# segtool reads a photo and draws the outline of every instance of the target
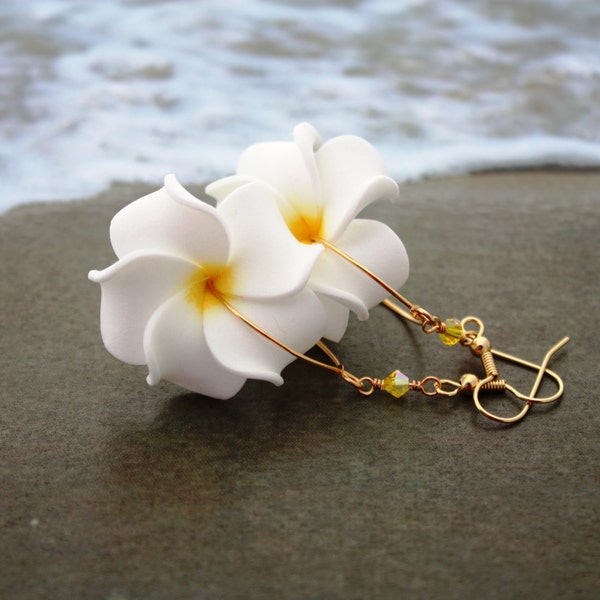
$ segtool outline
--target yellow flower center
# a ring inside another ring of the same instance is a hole
[[[201,313],[221,303],[218,295],[226,296],[230,294],[232,287],[233,279],[230,267],[215,267],[203,265],[196,270],[188,279],[186,283],[186,301],[195,305]]]
[[[312,217],[300,214],[295,214],[293,217],[287,220],[287,224],[290,231],[299,242],[306,244],[311,244],[315,242],[315,239],[319,237],[321,228],[322,222],[320,217]]]

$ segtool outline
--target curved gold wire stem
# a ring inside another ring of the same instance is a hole
[[[410,309],[414,307],[414,304],[377,275],[354,258],[335,245],[322,238],[315,238],[315,242],[321,244],[337,254],[360,270],[383,288],[387,292],[393,296],[403,304]]]
[[[210,281],[206,284],[210,291],[231,313],[242,321],[256,332],[277,346],[294,356],[316,366],[332,371],[339,375],[344,371],[342,364],[335,355],[321,340],[316,344],[321,348],[334,364],[328,364],[301,353],[270,334],[248,318],[226,299],[224,295],[219,292]]]
[[[398,314],[410,321],[420,325],[426,334],[444,331],[445,326],[439,317],[431,314],[421,307],[411,302],[381,278],[344,251],[327,240],[320,238],[315,238],[314,241],[321,244],[341,257],[357,268],[383,288],[392,296],[408,308],[410,312],[408,313],[390,301],[385,299],[382,303]]]
[[[382,384],[382,380],[365,376],[359,377],[346,370],[341,362],[332,350],[321,340],[316,344],[329,359],[332,364],[329,364],[310,357],[296,350],[270,334],[247,317],[241,312],[218,291],[210,280],[207,284],[207,286],[211,293],[235,316],[257,333],[277,346],[295,357],[313,365],[335,373],[345,381],[354,386],[359,393],[366,396],[370,395],[377,389],[381,389]]]
[[[338,358],[328,346],[321,340],[319,340],[316,345],[320,348],[323,353],[327,355],[328,358],[332,361],[333,365],[341,371],[345,370],[341,362]]]
[[[315,238],[315,241],[323,245],[349,262],[378,284],[391,295],[398,300],[408,308],[412,309],[416,306],[386,282],[351,256],[327,240],[320,238]],[[401,313],[399,307],[396,307],[398,312],[410,320],[413,318]],[[419,321],[415,319],[413,320],[418,323]]]
[[[421,322],[410,314],[410,313],[388,299],[385,299],[380,303],[390,310],[400,316],[406,320],[420,326]]]

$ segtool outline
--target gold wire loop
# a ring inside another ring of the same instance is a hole
[[[418,391],[427,396],[431,397],[441,395],[441,396],[452,397],[458,394],[462,389],[461,383],[448,379],[441,379],[434,376],[428,376],[420,381],[415,381],[410,384],[411,389]]]
[[[428,334],[440,331],[443,325],[439,317],[433,315],[421,307],[415,305],[410,308],[410,314],[421,326],[423,331]]]
[[[383,384],[383,380],[376,379],[369,377],[360,377],[359,381],[362,387],[358,389],[359,393],[365,396],[371,396],[376,389],[381,389]]]
[[[442,383],[440,379],[434,376],[428,376],[418,382],[415,382],[414,389],[418,390],[426,396],[432,397],[438,395],[441,387]],[[429,388],[426,385],[431,384]]]
[[[369,377],[368,376],[358,377],[343,369],[340,373],[340,377],[345,381],[351,384],[361,394],[365,396],[369,396],[373,394],[376,389],[382,389],[383,385],[383,380]]]
[[[423,332],[427,334],[436,333],[440,331],[441,323],[442,322],[437,322],[434,321],[430,322],[423,322],[421,326]]]
[[[355,387],[359,390],[363,388],[363,384],[360,378],[356,376],[345,370],[342,370],[339,374],[342,379]]]
[[[460,383],[449,379],[441,379],[438,388],[438,394],[448,397],[453,397],[457,395],[461,391],[462,387]],[[450,389],[444,389],[444,386],[448,386]]]
[[[469,345],[475,338],[483,336],[485,329],[483,322],[478,317],[472,316],[467,316],[461,320],[461,324],[463,328],[463,335],[461,341],[464,345]],[[468,330],[466,326],[470,323],[474,323],[478,326],[478,331]]]
[[[527,413],[533,403],[544,404],[554,402],[563,394],[564,386],[562,379],[555,373],[546,367],[554,354],[568,342],[569,338],[565,337],[552,347],[546,354],[542,363],[538,365],[515,356],[495,350],[490,350],[493,354],[503,359],[533,370],[537,370],[538,374],[529,394],[523,394],[510,385],[491,374],[479,381],[473,391],[473,401],[479,412],[488,418],[501,423],[513,423],[521,420]],[[495,414],[483,407],[479,397],[480,391],[498,389],[506,390],[525,403],[520,412],[510,417],[505,417]],[[546,376],[552,378],[557,386],[556,393],[540,399],[536,395],[542,380]],[[502,386],[496,388],[495,383]]]

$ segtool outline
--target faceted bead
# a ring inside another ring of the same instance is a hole
[[[441,340],[445,345],[450,346],[454,345],[459,342],[463,334],[463,328],[461,322],[454,318],[448,318],[444,323],[445,327],[445,331],[439,334]]]
[[[385,378],[383,384],[383,389],[393,396],[399,398],[405,394],[410,389],[409,378],[398,370],[396,370]]]

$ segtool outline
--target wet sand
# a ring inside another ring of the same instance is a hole
[[[392,225],[407,245],[413,271],[403,293],[440,316],[479,315],[494,346],[536,362],[565,334],[572,342],[557,354],[550,367],[565,378],[564,399],[548,408],[534,408],[521,424],[506,428],[481,419],[468,398],[430,399],[414,394],[397,401],[381,394],[365,399],[331,375],[296,362],[284,371],[284,387],[250,381],[233,401],[221,402],[190,394],[166,382],[152,389],[145,384],[145,368],[120,364],[105,351],[98,332],[99,288],[86,279],[89,268],[101,268],[113,261],[107,226],[115,210],[151,189],[137,185],[118,185],[87,201],[23,206],[0,216],[0,296],[2,303],[0,382],[0,597],[5,598],[413,598],[591,598],[600,591],[598,500],[598,336],[595,325],[599,293],[600,174],[592,172],[509,172],[406,185],[399,205],[378,204],[367,213]],[[432,374],[452,378],[480,366],[465,348],[447,348],[378,307],[366,323],[353,322],[337,350],[352,371],[382,377],[396,367],[417,378]],[[523,390],[529,389],[535,375],[500,364],[503,374]]]

